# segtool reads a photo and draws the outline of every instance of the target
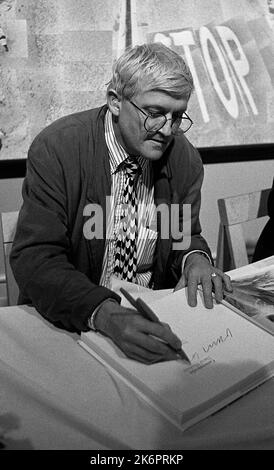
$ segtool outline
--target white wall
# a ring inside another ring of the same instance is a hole
[[[21,188],[23,179],[21,178],[19,179],[14,179],[0,180],[0,212],[5,212],[17,210],[20,206],[22,201],[21,192]],[[7,297],[6,288],[6,284],[0,283],[0,306],[6,305],[6,295]],[[0,252],[0,274],[5,272],[4,266],[4,262]]]
[[[23,178],[18,178],[14,179],[6,179],[0,180],[0,212],[5,212],[18,210],[22,202],[21,191],[22,186]]]
[[[274,160],[268,160],[264,161],[240,162],[233,163],[215,164],[205,165],[205,174],[202,192],[201,223],[203,231],[202,234],[207,240],[212,251],[216,252],[218,232],[219,215],[218,214],[217,199],[220,198],[258,190],[271,187],[274,174]],[[268,218],[263,218],[256,222],[249,222],[246,226],[245,235],[249,244],[254,245],[262,228]]]

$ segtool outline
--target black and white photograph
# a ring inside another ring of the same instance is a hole
[[[220,462],[221,449],[229,465],[229,451],[274,451],[274,0],[0,0],[0,454],[10,467],[20,454],[20,465],[49,464],[99,465],[125,468],[134,465],[204,465]],[[35,451],[44,451],[42,458]]]

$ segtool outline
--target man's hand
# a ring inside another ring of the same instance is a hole
[[[187,257],[183,273],[178,283],[174,289],[177,290],[187,286],[188,302],[190,306],[196,306],[197,302],[197,293],[198,285],[201,284],[203,292],[205,306],[208,308],[213,308],[213,299],[212,294],[214,290],[216,302],[221,302],[223,298],[223,291],[226,290],[232,292],[232,286],[230,277],[218,269],[214,267],[204,255],[195,252]]]
[[[151,364],[156,362],[173,360],[178,358],[175,350],[181,349],[181,342],[177,336],[171,331],[169,325],[162,323],[155,323],[143,318],[136,310],[120,306],[119,304],[111,300],[105,302],[97,312],[95,322],[97,330],[102,333],[111,338],[122,351],[129,357],[143,363]]]

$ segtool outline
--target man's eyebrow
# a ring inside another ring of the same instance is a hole
[[[165,113],[166,111],[166,109],[160,105],[152,104],[151,105],[147,104],[149,105],[145,105],[144,104],[143,109],[148,109],[146,110],[152,109],[156,110],[160,112]]]
[[[166,114],[170,111],[160,105],[145,105],[144,104],[143,109],[148,111],[150,110],[154,110],[160,113],[165,115]],[[186,110],[185,109],[183,110],[174,111],[173,114],[174,115],[182,115],[184,114]]]

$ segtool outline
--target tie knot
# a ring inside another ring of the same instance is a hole
[[[135,157],[129,157],[125,160],[124,164],[124,168],[126,172],[129,177],[134,178],[139,173],[140,169],[140,165]]]

